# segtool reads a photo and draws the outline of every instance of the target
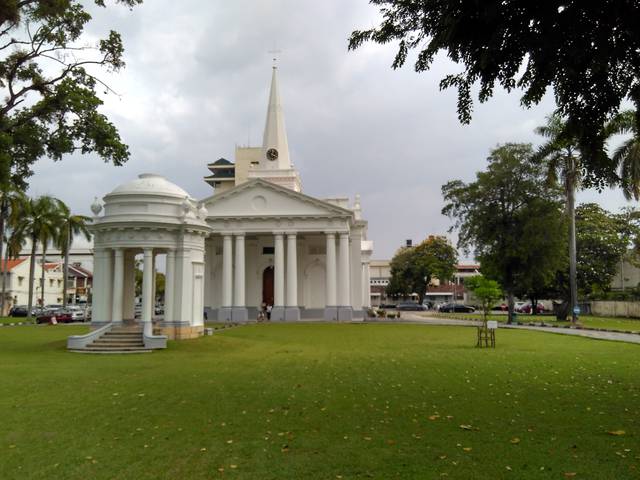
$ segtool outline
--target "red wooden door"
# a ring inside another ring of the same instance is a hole
[[[274,301],[274,266],[269,266],[264,270],[263,275],[262,301],[262,302],[268,305],[273,305]]]

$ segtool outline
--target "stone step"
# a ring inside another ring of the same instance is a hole
[[[106,341],[99,339],[90,344],[89,346],[111,346],[115,347],[120,346],[144,346],[144,342],[140,341],[123,342],[121,341]]]
[[[77,353],[104,354],[125,354],[148,353],[152,353],[153,350],[149,349],[136,347],[134,348],[116,348],[116,349],[104,347],[87,347],[84,349],[70,349],[69,351]]]
[[[106,333],[102,336],[104,337],[121,338],[142,338],[142,334],[136,333]]]

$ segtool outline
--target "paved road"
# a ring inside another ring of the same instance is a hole
[[[617,332],[604,332],[592,330],[545,327],[536,327],[523,325],[511,326],[500,323],[500,328],[541,331],[550,333],[577,336],[601,340],[606,340],[640,344],[640,335]],[[418,323],[434,325],[453,325],[472,326],[479,325],[481,322],[466,320],[460,320],[446,319],[431,317],[425,317],[415,314],[403,312],[401,321],[411,323]]]

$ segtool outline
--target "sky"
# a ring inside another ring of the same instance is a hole
[[[374,242],[374,259],[389,259],[406,238],[418,242],[432,234],[449,236],[455,243],[455,234],[448,233],[452,221],[442,215],[441,186],[451,180],[473,181],[476,172],[484,169],[489,151],[500,143],[517,142],[542,143],[533,130],[555,109],[552,96],[548,94],[538,106],[527,110],[520,106],[520,92],[496,91],[493,98],[482,106],[476,102],[471,125],[461,125],[457,119],[455,90],[439,91],[439,79],[461,69],[441,54],[429,72],[416,74],[410,61],[401,70],[390,69],[396,46],[367,44],[354,52],[346,51],[351,31],[376,26],[380,13],[365,0],[180,0],[149,0],[132,10],[107,2],[108,8],[89,7],[93,17],[86,30],[88,44],[107,35],[110,29],[120,32],[124,41],[126,69],[114,73],[100,72],[99,76],[118,94],[104,94],[102,111],[116,125],[132,156],[122,168],[105,163],[97,155],[70,156],[57,163],[44,159],[36,164],[29,191],[31,195],[51,194],[65,201],[74,212],[89,215],[94,197],[102,197],[118,185],[146,172],[161,174],[199,199],[212,195],[212,188],[202,180],[209,173],[206,164],[223,157],[233,161],[235,145],[261,145],[269,91],[273,50],[278,50],[279,81],[292,161],[301,174],[304,193],[321,198],[361,195],[363,214],[369,223],[368,238]],[[578,201],[593,201],[612,211],[628,204],[619,191],[579,192]]]

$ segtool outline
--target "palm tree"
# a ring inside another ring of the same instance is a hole
[[[635,199],[636,201],[640,199],[640,126],[634,110],[626,110],[615,115],[612,119],[605,127],[605,135],[609,138],[614,135],[619,134],[632,134],[632,137],[623,142],[614,152],[612,156],[613,163],[619,168],[619,184],[626,199],[629,200]]]
[[[570,305],[572,318],[572,322],[577,322],[577,315],[574,310],[577,305],[577,271],[575,217],[575,197],[576,191],[580,184],[581,161],[576,139],[566,134],[566,124],[558,112],[546,117],[547,123],[534,129],[536,133],[548,139],[537,151],[536,158],[546,161],[547,177],[550,184],[557,184],[561,181],[564,188],[566,200],[566,213],[569,220],[569,267]]]
[[[6,242],[7,248],[4,257],[4,267],[2,270],[2,293],[0,299],[0,312],[4,313],[6,289],[6,279],[8,262],[9,246],[9,239],[8,230],[11,230],[15,219],[19,214],[21,207],[24,203],[25,197],[23,193],[9,185],[4,188],[0,188],[0,259],[3,259],[3,248]]]
[[[79,215],[72,215],[68,207],[62,202],[60,202],[61,216],[60,234],[58,238],[57,246],[61,251],[64,256],[63,291],[63,306],[66,307],[67,303],[67,290],[69,261],[69,252],[75,236],[82,235],[88,240],[92,239],[86,224],[92,221],[90,217]]]
[[[44,305],[44,261],[48,242],[57,240],[60,217],[59,200],[48,196],[42,196],[35,199],[30,198],[25,202],[23,211],[17,220],[15,230],[19,236],[23,236],[31,241],[29,282],[28,305],[28,311],[30,315],[33,304],[34,276],[35,272],[36,250],[39,243],[42,244],[42,293],[41,298]]]

